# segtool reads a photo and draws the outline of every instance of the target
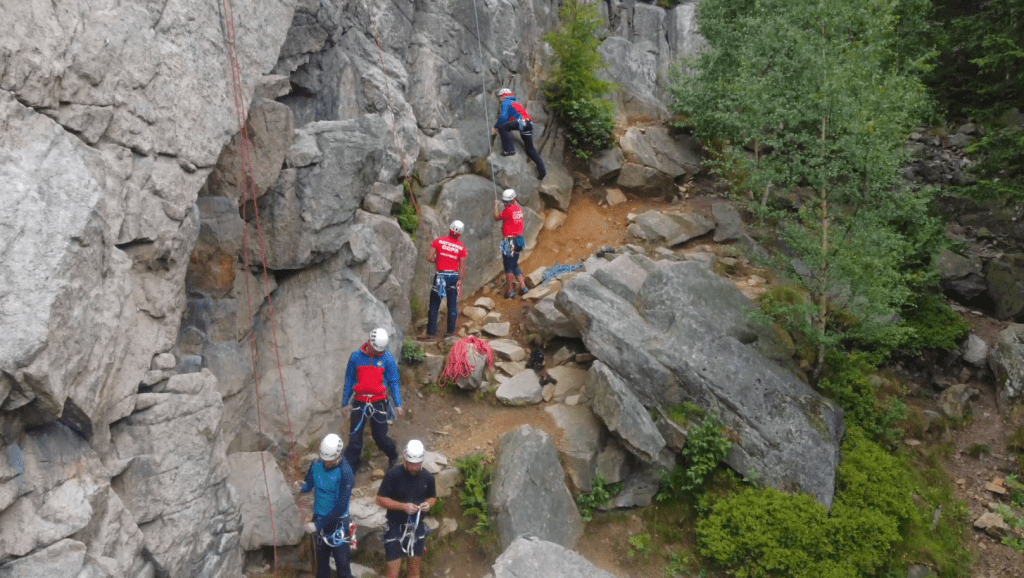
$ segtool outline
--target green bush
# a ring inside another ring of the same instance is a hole
[[[493,527],[489,514],[488,498],[493,472],[492,459],[483,454],[473,454],[459,458],[454,465],[462,472],[465,479],[464,486],[460,494],[464,515],[476,517],[476,524],[469,531],[479,536],[485,535],[491,532]]]
[[[831,513],[810,495],[786,494],[773,488],[759,489],[751,488],[717,501],[710,516],[697,523],[699,551],[738,578],[856,578],[878,575],[894,557],[894,546],[900,538],[900,528],[918,513],[912,501],[913,490],[906,464],[869,440],[857,427],[851,428],[843,445],[843,462],[838,472],[837,489]]]
[[[593,517],[593,512],[598,509],[607,506],[611,498],[618,494],[622,490],[623,483],[608,484],[606,479],[598,473],[593,480],[593,488],[591,492],[577,496],[576,501],[579,507],[581,515],[584,521],[591,521]]]
[[[892,446],[900,438],[901,432],[895,427],[898,422],[906,417],[906,405],[896,396],[891,396],[879,389],[877,382],[870,378],[877,365],[877,356],[855,351],[850,353],[840,352],[829,352],[826,357],[825,371],[818,388],[827,396],[838,403],[846,412],[846,423],[863,428],[873,440]]]
[[[702,423],[689,429],[686,442],[680,453],[684,463],[671,471],[662,470],[662,484],[656,497],[657,501],[664,501],[697,492],[703,488],[706,479],[726,456],[731,448],[732,443],[724,434],[722,424],[717,415],[712,413],[706,416]]]
[[[928,349],[952,350],[958,347],[959,341],[966,336],[970,328],[968,323],[958,314],[949,307],[939,295],[928,293],[918,296],[912,306],[903,312],[903,324],[912,330],[905,341],[900,344],[900,350],[905,354],[916,355]]]
[[[598,72],[607,67],[598,51],[601,41],[596,33],[605,25],[599,14],[597,6],[580,0],[567,0],[559,11],[560,28],[544,37],[551,47],[553,54],[550,82],[545,85],[545,92],[552,110],[566,128],[566,138],[571,150],[583,159],[593,152],[606,148],[611,145],[615,108],[611,102],[603,99],[616,85],[598,78]]]
[[[405,194],[404,200],[399,213],[396,218],[401,228],[415,240],[420,220],[415,207],[411,198],[412,193],[407,186],[404,186]]]
[[[406,364],[412,364],[417,363],[423,360],[426,354],[424,346],[408,336],[403,343],[401,354],[401,361]]]

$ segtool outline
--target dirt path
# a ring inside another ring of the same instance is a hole
[[[424,441],[429,449],[454,459],[473,452],[493,456],[498,439],[504,433],[526,423],[553,435],[556,445],[562,445],[561,433],[542,405],[516,408],[500,406],[491,394],[473,394],[418,385],[411,376],[403,375],[403,396],[406,400],[407,418],[396,421],[391,434],[400,443],[415,437]],[[523,259],[522,268],[527,274],[539,267],[578,262],[605,246],[618,247],[627,242],[628,215],[651,210],[675,210],[696,212],[710,217],[711,197],[701,197],[671,206],[666,203],[632,198],[614,207],[603,206],[591,195],[575,193],[568,216],[561,228],[541,231],[536,248]],[[982,396],[973,405],[974,418],[961,429],[926,443],[953,445],[944,466],[957,483],[957,497],[966,503],[973,521],[994,498],[983,486],[995,477],[1004,477],[1013,467],[1013,453],[1006,448],[1007,437],[1024,419],[1024,411],[1007,420],[996,411],[993,385],[977,383]],[[646,530],[638,512],[623,512],[590,524],[576,549],[597,566],[621,578],[642,578],[662,574],[665,569],[631,556],[628,538]],[[472,526],[474,519],[462,515],[457,494],[445,499],[442,516],[456,518],[461,531],[441,539],[432,539],[423,574],[425,578],[477,578],[488,574],[494,558],[499,552],[496,544],[481,546],[475,536],[462,531]],[[981,532],[973,532],[970,546],[976,557],[972,578],[1019,578],[1024,576],[1024,557]],[[503,319],[511,322],[511,337],[525,345],[525,319],[532,303],[521,299],[509,300],[501,298],[503,275],[461,301],[465,306],[480,297],[492,297]],[[1005,325],[981,317],[968,315],[976,333],[990,344]],[[912,402],[922,409],[934,409],[934,400],[926,397]],[[357,485],[373,483],[371,471],[360,471]],[[378,468],[384,467],[384,459],[374,447],[371,463]],[[971,458],[971,448],[986,446],[991,452]],[[357,555],[354,562],[377,565]],[[460,326],[468,320],[460,315]]]

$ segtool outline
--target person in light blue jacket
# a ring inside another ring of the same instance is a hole
[[[350,566],[350,543],[353,537],[349,535],[349,505],[355,479],[351,466],[342,457],[343,442],[337,434],[327,434],[320,444],[319,459],[310,466],[300,490],[303,494],[315,490],[313,516],[316,570],[316,578],[332,578],[328,557],[334,557],[338,578],[352,578]]]

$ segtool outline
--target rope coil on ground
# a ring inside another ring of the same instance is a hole
[[[449,353],[446,365],[439,378],[439,384],[453,383],[472,374],[474,368],[469,359],[471,346],[478,353],[486,358],[489,368],[493,371],[493,351],[488,343],[474,336],[470,336],[456,342]]]

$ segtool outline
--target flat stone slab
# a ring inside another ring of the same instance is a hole
[[[497,339],[489,341],[489,344],[496,357],[501,360],[512,361],[523,361],[526,357],[526,351],[516,341],[509,339]]]
[[[498,323],[489,323],[483,326],[482,329],[483,333],[493,337],[506,337],[509,335],[511,326],[510,322],[502,322]]]
[[[521,406],[537,404],[543,402],[542,389],[535,371],[525,370],[514,376],[508,381],[500,386],[496,392],[496,397],[504,403],[515,406]]]

